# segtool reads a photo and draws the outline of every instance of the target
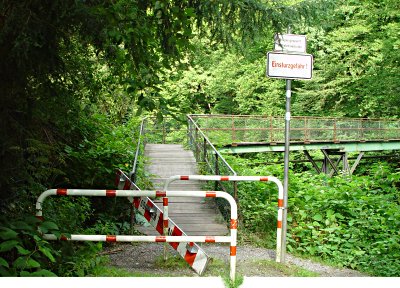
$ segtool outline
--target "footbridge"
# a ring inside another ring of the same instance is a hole
[[[147,118],[142,121],[139,131],[136,135],[137,149],[132,170],[127,177],[120,171],[117,180],[120,189],[132,189],[135,183],[145,189],[163,189],[163,184],[173,175],[221,175],[212,179],[221,179],[205,184],[188,178],[170,188],[178,191],[211,190],[228,192],[238,202],[237,174],[223,157],[227,154],[273,152],[284,152],[284,118],[267,116],[207,115],[187,115],[186,119],[166,118],[159,122],[154,118]],[[400,120],[384,119],[357,119],[302,117],[293,117],[291,123],[290,150],[305,153],[305,161],[309,161],[319,173],[326,173],[331,176],[335,174],[353,173],[364,154],[371,151],[391,151],[400,150]],[[175,227],[169,230],[174,235],[226,235],[229,227],[225,224],[231,209],[224,201],[213,201],[190,197],[172,197],[166,202],[171,211],[168,227]],[[162,219],[161,207],[165,206],[165,200],[152,200],[148,198],[137,202],[135,207],[151,225],[137,229],[148,236],[163,232],[161,223],[151,219]],[[208,255],[196,243],[194,247],[189,244],[175,247],[187,262],[201,274],[207,263]],[[357,155],[351,167],[349,153]],[[193,261],[199,254],[200,260]],[[319,160],[314,158],[323,156]],[[316,155],[315,150],[321,155]],[[339,167],[342,162],[343,168]]]
[[[141,128],[143,139],[142,145],[147,144],[182,144],[194,154],[194,161],[205,169],[204,173],[216,175],[236,175],[236,173],[225,160],[223,155],[230,154],[280,152],[284,152],[284,140],[285,122],[283,117],[251,115],[205,115],[194,114],[182,119],[165,118],[161,123],[152,118],[148,118],[143,121]],[[291,118],[290,137],[290,151],[298,151],[304,154],[304,160],[295,160],[295,162],[310,162],[318,173],[324,173],[330,176],[337,174],[352,174],[363,158],[386,157],[388,152],[400,152],[400,119],[341,118],[297,116]],[[226,187],[221,184],[215,184],[215,189],[220,188],[236,193],[235,184],[223,184],[231,187]],[[364,156],[368,152],[376,152],[371,156]],[[135,177],[135,167],[131,173]]]
[[[327,117],[301,117],[292,117],[290,131],[290,151],[302,151],[306,157],[305,161],[312,163],[317,172],[332,175],[344,172],[351,175],[366,152],[391,151],[400,150],[400,120],[396,119],[339,118]],[[258,153],[271,152],[284,152],[285,148],[284,141],[285,122],[283,117],[248,115],[189,115],[190,122],[196,123],[197,129],[201,130],[208,139],[218,150],[222,154]],[[354,163],[350,167],[349,158],[349,153],[354,154]],[[312,157],[311,152],[316,150],[321,151]],[[314,159],[320,155],[323,159]],[[343,168],[338,166],[343,163]],[[318,165],[318,161],[323,163]]]

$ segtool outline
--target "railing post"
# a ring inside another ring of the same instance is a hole
[[[308,128],[308,118],[306,117],[304,117],[304,134],[305,140],[304,138],[304,143],[310,143],[310,132]]]
[[[215,156],[215,175],[220,175],[219,168],[219,159],[218,154],[214,154]],[[215,189],[213,190],[218,190],[218,183],[219,182],[215,181],[214,187]]]
[[[270,143],[271,143],[275,142],[273,140],[273,123],[272,125],[273,118],[274,117],[270,116]]]
[[[205,138],[203,138],[203,158],[204,162],[206,162],[207,156],[207,142]]]
[[[188,129],[187,133],[188,137],[188,143],[191,150],[192,148],[193,143],[192,138],[192,124],[190,120],[189,116],[187,116],[188,125]]]
[[[336,119],[332,120],[334,121],[334,130],[333,141],[334,143],[338,143],[337,138],[337,130]]]
[[[199,158],[199,149],[197,141],[198,143],[198,130],[196,126],[195,133],[195,142],[194,140],[195,148],[195,153],[196,161],[197,161],[201,160]]]
[[[236,134],[234,121],[234,117],[233,115],[231,116],[232,122],[232,142],[233,144],[236,140]]]

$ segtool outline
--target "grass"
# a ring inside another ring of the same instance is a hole
[[[278,263],[275,262],[271,260],[259,260],[254,262],[253,266],[254,264],[258,267],[266,268],[275,271],[279,272],[284,275],[281,276],[292,277],[318,277],[319,275],[318,273],[293,265]]]

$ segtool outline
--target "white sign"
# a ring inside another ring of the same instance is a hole
[[[284,53],[268,52],[267,55],[267,76],[274,78],[295,79],[312,79],[313,61],[313,56],[310,54],[288,54]]]
[[[274,39],[274,50],[277,52],[295,52],[306,53],[306,37],[305,35],[285,34],[275,34]]]

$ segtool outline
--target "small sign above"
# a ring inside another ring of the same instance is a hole
[[[313,56],[310,54],[291,54],[272,52],[267,52],[267,76],[272,78],[295,79],[312,79],[313,61]]]
[[[285,34],[275,34],[274,39],[274,51],[277,52],[291,52],[306,53],[306,37],[305,35]]]

